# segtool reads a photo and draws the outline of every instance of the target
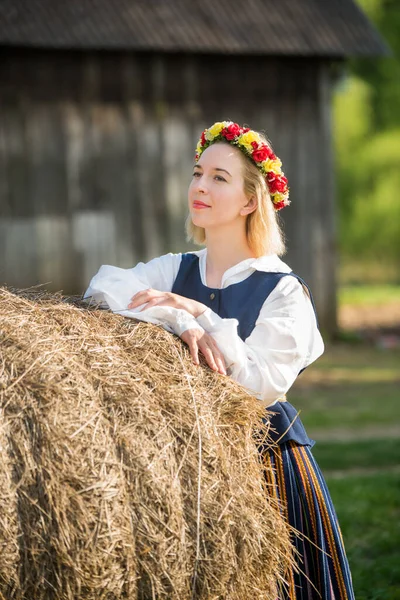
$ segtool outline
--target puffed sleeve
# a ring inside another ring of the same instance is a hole
[[[287,392],[302,369],[314,361],[323,353],[324,347],[323,341],[317,326],[315,315],[307,292],[295,277],[289,276],[282,278],[263,305],[251,335],[244,341],[238,336],[237,319],[223,319],[209,308],[196,319],[204,330],[211,334],[225,358],[229,375],[238,382],[248,389],[266,405],[271,404]]]
[[[155,306],[140,312],[141,306],[129,311],[127,307],[133,295],[140,291],[151,288],[161,291],[171,291],[181,263],[181,254],[175,254],[169,253],[145,263],[140,262],[133,268],[125,269],[109,265],[103,265],[92,279],[84,295],[84,299],[92,299],[103,306],[108,307],[114,312],[126,317],[133,318],[162,326],[169,331],[180,335],[184,331],[190,328],[202,329],[200,325],[193,316],[184,310],[171,307]]]

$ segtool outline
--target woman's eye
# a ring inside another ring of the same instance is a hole
[[[226,179],[221,176],[217,175],[213,178],[217,181],[222,182],[226,182]],[[199,178],[203,175],[199,172],[194,172],[192,175],[193,178]]]

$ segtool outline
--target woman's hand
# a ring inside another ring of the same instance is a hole
[[[127,309],[133,309],[143,304],[147,304],[141,310],[149,308],[153,306],[168,306],[185,310],[196,318],[206,310],[207,306],[194,300],[169,292],[162,292],[151,288],[137,293],[132,297]]]
[[[212,336],[203,330],[195,328],[197,329],[189,329],[182,333],[180,337],[189,347],[194,364],[199,365],[199,350],[205,358],[207,363],[211,369],[220,373],[226,376],[226,370],[224,358]]]
[[[127,309],[134,309],[139,306],[146,304],[141,310],[144,310],[153,306],[168,306],[184,310],[196,318],[206,310],[207,306],[194,300],[169,292],[162,292],[150,288],[137,293],[131,299]],[[220,373],[226,375],[225,362],[223,356],[213,338],[203,330],[198,328],[187,330],[181,334],[181,338],[189,347],[194,364],[199,364],[199,350],[204,356],[207,363],[211,369]]]

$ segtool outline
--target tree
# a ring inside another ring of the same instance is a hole
[[[386,41],[393,54],[388,57],[355,59],[348,62],[348,78],[337,87],[334,105],[336,160],[337,167],[340,247],[342,262],[367,266],[372,263],[379,264],[387,272],[400,262],[400,49],[400,7],[397,0],[359,0],[360,5]]]

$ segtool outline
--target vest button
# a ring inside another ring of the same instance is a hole
[[[211,293],[210,295],[210,299],[213,300],[215,297],[215,293]]]

